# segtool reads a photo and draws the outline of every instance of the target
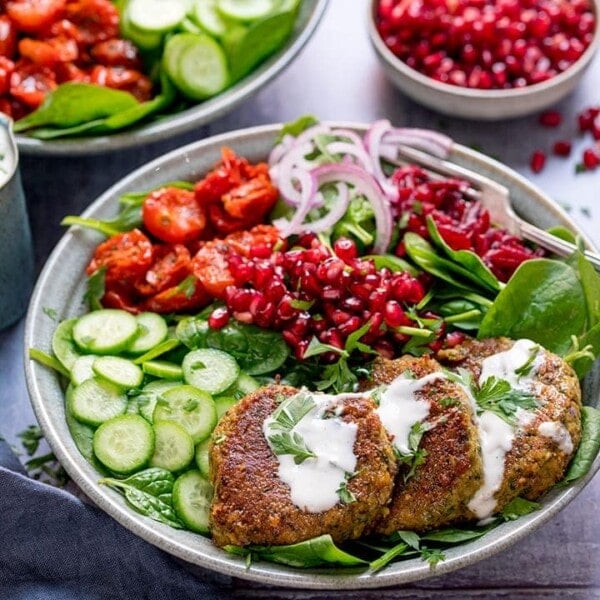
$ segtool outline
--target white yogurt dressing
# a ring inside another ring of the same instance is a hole
[[[478,426],[483,467],[483,483],[468,504],[468,508],[480,519],[486,519],[494,513],[497,503],[494,496],[502,484],[504,475],[506,454],[511,450],[517,431],[527,426],[536,417],[533,412],[518,408],[516,414],[517,424],[515,428],[491,411],[484,411],[479,415]],[[519,374],[515,372],[528,362],[540,346],[530,340],[522,339],[515,342],[511,349],[489,356],[483,360],[479,384],[483,385],[488,378],[494,377],[508,381],[511,387],[525,391],[530,391],[535,383],[534,377],[543,360],[543,354],[538,352],[530,363],[527,374]]]
[[[519,339],[509,350],[492,355],[483,360],[479,383],[481,385],[489,378],[493,376],[499,379],[506,380],[512,388],[529,391],[534,381],[534,376],[543,361],[543,357],[542,353],[538,352],[533,360],[530,364],[529,372],[520,376],[516,371],[525,365],[530,359],[532,354],[540,348],[539,345],[527,339]]]
[[[440,372],[435,372],[418,379],[414,379],[404,376],[397,376],[381,395],[379,406],[377,412],[385,429],[393,436],[393,443],[401,454],[410,454],[409,437],[412,427],[417,423],[422,422],[428,417],[430,409],[429,401],[417,397],[416,393],[428,384],[446,376]]]
[[[295,464],[293,455],[287,454],[276,455],[279,463],[278,472],[279,478],[290,487],[291,500],[298,507],[309,512],[323,512],[335,506],[340,500],[338,493],[340,487],[355,470],[357,460],[353,450],[357,432],[357,423],[348,423],[341,419],[343,399],[353,395],[346,394],[342,395],[310,394],[316,405],[290,430],[302,437],[306,447],[317,456],[308,458],[299,464]],[[270,416],[263,422],[263,432],[268,442],[273,432],[273,421]]]
[[[574,448],[573,442],[570,434],[566,427],[561,423],[552,421],[544,422],[539,425],[538,430],[539,434],[549,438],[557,444],[559,450],[567,454],[571,454],[573,452]]]
[[[492,515],[497,504],[494,495],[501,485],[503,478],[506,453],[510,451],[515,435],[513,428],[504,420],[490,411],[484,411],[479,417],[478,425],[483,467],[483,484],[468,503],[468,508],[480,519],[484,519]]]

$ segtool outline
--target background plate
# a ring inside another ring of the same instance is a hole
[[[327,6],[327,0],[302,0],[293,33],[282,48],[260,65],[241,81],[216,96],[186,110],[160,120],[112,135],[69,138],[45,141],[22,135],[15,136],[21,153],[31,155],[79,155],[99,153],[123,149],[170,138],[210,122],[231,110],[249,97],[256,93],[290,64],[295,58],[314,33]]]
[[[244,559],[226,554],[200,535],[173,529],[138,514],[126,506],[122,496],[108,488],[97,485],[98,474],[79,453],[72,440],[65,422],[63,393],[55,373],[26,358],[25,363],[27,385],[35,414],[52,450],[71,477],[96,504],[123,525],[147,541],[174,555],[197,565],[240,578],[276,585],[317,589],[354,589],[379,587],[405,583],[448,572],[475,563],[513,544],[551,518],[577,495],[600,467],[600,456],[596,458],[591,470],[584,479],[565,489],[552,491],[543,498],[541,509],[527,516],[500,526],[476,541],[445,551],[446,559],[433,568],[419,559],[400,561],[373,575],[345,569],[317,569],[303,570],[267,563],[256,563],[247,569]],[[197,180],[219,160],[221,147],[227,145],[251,161],[264,160],[272,147],[281,125],[268,125],[224,134],[185,146],[153,161],[135,171],[113,186],[94,202],[84,213],[85,217],[108,218],[117,214],[119,196],[126,192],[150,189],[170,180],[186,179]],[[93,232],[76,228],[65,234],[50,256],[37,282],[27,315],[24,348],[35,347],[48,352],[56,322],[48,316],[49,308],[56,312],[57,321],[72,317],[84,312],[85,268],[97,243],[105,238]],[[543,228],[561,224],[577,232],[572,221],[546,196],[524,178],[496,161],[458,144],[450,155],[451,160],[495,179],[510,189],[515,209],[521,216]],[[584,403],[600,407],[600,366],[599,362],[584,381]],[[363,130],[367,126],[350,123],[333,124]]]

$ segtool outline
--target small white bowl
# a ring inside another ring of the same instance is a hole
[[[440,82],[420,73],[395,56],[384,42],[376,28],[375,19],[378,0],[371,0],[368,18],[368,28],[371,42],[389,80],[402,92],[417,102],[442,113],[452,116],[490,121],[523,116],[545,109],[557,102],[573,90],[585,72],[600,45],[600,0],[592,0],[597,22],[593,40],[581,57],[571,66],[561,73],[544,82],[520,88],[484,90],[457,86]]]

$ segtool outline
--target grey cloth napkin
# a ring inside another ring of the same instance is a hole
[[[4,441],[0,440],[0,600],[90,600],[103,599],[193,600],[231,598],[233,590],[229,579],[194,567],[193,572],[179,561],[134,535],[96,507],[89,505],[67,492],[28,478],[18,460]]]

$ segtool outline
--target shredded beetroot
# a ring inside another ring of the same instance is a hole
[[[517,88],[546,81],[563,71],[579,59],[591,42],[596,25],[596,19],[589,0],[452,0],[379,0],[375,23],[384,42],[394,54],[412,68],[436,80],[453,85],[472,88],[489,89]]]

